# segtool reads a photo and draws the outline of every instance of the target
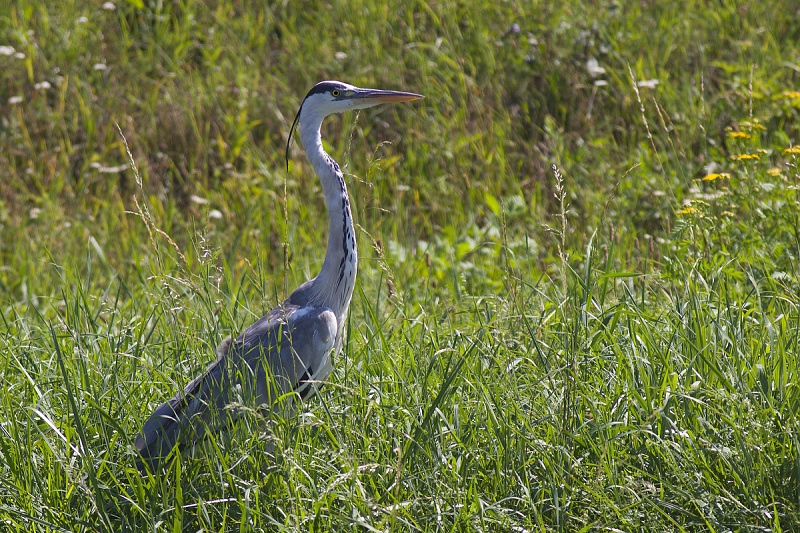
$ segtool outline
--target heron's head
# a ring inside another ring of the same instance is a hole
[[[414,93],[373,89],[363,89],[338,81],[324,81],[315,85],[307,94],[294,120],[287,143],[286,157],[288,170],[288,152],[292,134],[297,123],[301,121],[301,129],[304,122],[317,122],[317,126],[327,116],[335,113],[371,107],[379,104],[405,102],[423,98],[423,96]]]

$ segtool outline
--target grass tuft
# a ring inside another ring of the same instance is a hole
[[[329,2],[325,4],[131,0],[124,2],[15,2],[0,14],[0,401],[0,528],[7,531],[597,531],[793,531],[800,528],[799,339],[800,178],[798,172],[798,34],[792,3],[673,3],[421,3]],[[361,264],[344,347],[328,385],[295,416],[267,423],[246,405],[236,427],[173,459],[163,475],[139,475],[131,443],[148,414],[212,362],[214,346],[252,323],[320,268],[326,229],[320,186],[295,143],[287,171],[283,149],[292,116],[310,85],[325,78],[427,95],[418,105],[382,107],[326,120],[322,138],[345,170],[358,226]]]

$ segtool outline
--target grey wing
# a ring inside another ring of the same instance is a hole
[[[191,382],[171,400],[160,405],[145,423],[135,442],[135,447],[141,456],[136,465],[144,473],[146,463],[153,472],[177,443],[182,449],[185,445],[202,440],[207,431],[224,427],[237,414],[227,411],[226,406],[241,399],[250,404],[249,388],[255,395],[256,405],[271,405],[280,395],[295,390],[305,399],[318,388],[318,383],[330,374],[332,367],[332,352],[336,344],[338,329],[335,314],[327,307],[302,307],[285,303],[254,324],[235,340],[226,339],[217,350],[218,358],[206,371]]]
[[[288,308],[279,308],[251,326],[234,341],[230,349],[233,357],[242,358],[246,363],[246,370],[253,373],[256,380],[255,385],[256,400],[258,404],[269,404],[282,394],[295,390],[305,399],[317,389],[318,382],[327,378],[332,369],[332,352],[336,344],[338,329],[336,316],[329,307],[300,307],[288,306]]]
[[[181,449],[188,443],[201,440],[213,418],[218,416],[227,399],[228,387],[226,359],[231,340],[229,336],[217,349],[217,358],[204,373],[193,380],[180,392],[170,400],[158,406],[145,423],[141,431],[136,437],[134,445],[140,455],[136,468],[144,473],[146,463],[151,471],[155,471],[162,459],[168,455],[177,442]]]

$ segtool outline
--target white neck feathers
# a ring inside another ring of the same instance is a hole
[[[320,129],[324,116],[302,109],[299,123],[302,142],[308,159],[319,177],[324,193],[329,221],[329,234],[326,254],[322,268],[318,276],[313,281],[310,291],[313,303],[330,307],[341,321],[344,317],[351,298],[356,276],[357,258],[356,242],[349,198],[342,173],[338,165],[323,149],[321,138]]]

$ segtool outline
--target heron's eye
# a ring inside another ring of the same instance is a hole
[[[338,89],[334,89],[331,93],[333,97],[337,97],[340,96],[340,91]]]

